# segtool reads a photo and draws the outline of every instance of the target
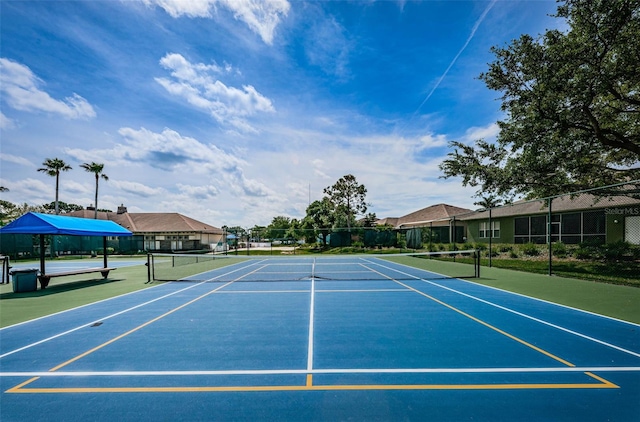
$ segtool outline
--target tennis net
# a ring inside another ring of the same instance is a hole
[[[336,255],[296,255],[248,256],[205,254],[181,254],[149,253],[148,258],[149,274],[148,281],[247,282],[330,280],[340,281],[363,280],[379,280],[390,279],[394,280],[460,278],[473,278],[480,277],[479,252],[475,250],[464,251],[387,254]]]

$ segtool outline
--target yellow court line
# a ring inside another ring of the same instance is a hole
[[[8,393],[120,393],[171,392],[175,393],[184,392],[260,392],[293,391],[335,391],[358,390],[494,390],[527,389],[587,389],[620,388],[617,385],[590,372],[583,372],[600,383],[542,383],[500,384],[422,384],[340,385],[313,385],[313,374],[307,374],[305,385],[271,386],[210,386],[188,387],[118,387],[76,388],[23,388],[41,377],[34,377],[6,391]],[[570,367],[575,367],[575,365],[557,356],[504,331],[467,313],[397,280],[389,278],[397,283],[491,329]],[[51,369],[51,373],[80,359],[189,305],[229,285],[232,281],[221,286],[194,299],[92,349]]]
[[[388,278],[410,290],[423,296],[464,316],[489,328],[503,335],[528,347],[570,367],[575,367],[575,365],[557,356],[534,345],[492,325],[457,308],[431,296],[423,292],[405,284],[395,279],[389,277],[373,269],[371,270]]]
[[[188,302],[173,309],[122,334],[108,341],[85,352],[49,370],[49,372],[54,372],[74,362],[123,338],[167,316],[209,295],[210,295],[234,282],[231,281]]]
[[[41,377],[34,377],[24,382],[17,385],[6,391],[6,392],[11,393],[19,392],[21,391],[20,389],[25,386],[39,379]]]
[[[620,388],[617,385],[605,379],[590,372],[584,372],[584,374],[597,380],[610,387],[607,388]]]
[[[534,389],[611,389],[620,387],[605,380],[601,383],[563,383],[555,384],[551,383],[509,384],[420,384],[344,385],[309,385],[308,379],[306,385],[289,385],[281,386],[277,385],[265,386],[204,386],[182,387],[124,387],[70,388],[23,388],[15,387],[6,392],[11,393],[31,394],[56,393],[182,393],[205,392],[272,392],[295,391],[350,391],[359,390],[363,391],[370,390],[511,390]]]

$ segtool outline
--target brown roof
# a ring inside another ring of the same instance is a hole
[[[399,218],[396,224],[396,227],[419,226],[427,223],[446,220],[448,221],[452,217],[472,212],[472,210],[467,209],[444,204],[438,204],[436,205],[430,206],[414,212]]]
[[[395,227],[399,218],[393,217],[389,217],[385,218],[376,220],[376,225],[390,225]]]
[[[135,233],[183,232],[214,233],[219,234],[224,233],[222,229],[207,224],[178,213],[128,213],[98,212],[98,219],[105,220],[111,220]],[[69,213],[67,215],[84,218],[94,218],[94,210],[82,210]]]
[[[552,212],[584,211],[625,206],[640,206],[640,200],[625,196],[614,196],[607,198],[600,197],[590,194],[585,193],[576,195],[566,195],[552,199]],[[531,201],[519,201],[509,205],[493,208],[491,212],[492,218],[522,215],[531,215],[547,213],[548,211],[546,200],[533,200]],[[460,220],[468,220],[485,219],[489,218],[489,211],[479,211],[468,215],[460,217]]]

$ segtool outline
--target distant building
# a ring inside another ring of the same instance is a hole
[[[131,246],[120,245],[119,250],[174,251],[211,250],[224,243],[224,231],[220,228],[212,226],[178,213],[129,213],[126,207],[121,205],[116,212],[98,212],[98,219],[110,220],[131,231],[135,235],[130,239],[121,239],[120,242],[132,242]],[[70,216],[93,219],[95,215],[93,207],[85,210],[76,211],[64,214]]]
[[[407,230],[419,228],[430,228],[431,238],[434,243],[450,243],[454,241],[460,243],[465,242],[466,225],[455,218],[456,216],[463,215],[467,215],[473,211],[469,209],[454,206],[446,204],[438,204],[424,208],[401,217],[386,218],[375,221],[379,225],[392,225],[395,229],[402,230]]]
[[[405,231],[419,228],[430,233],[430,240],[435,243],[465,242],[474,243],[484,243],[489,242],[515,244],[532,243],[543,244],[549,241],[575,245],[582,242],[611,243],[623,240],[640,246],[640,200],[627,196],[617,196],[603,197],[585,193],[553,197],[549,211],[548,200],[521,201],[487,210],[474,211],[444,204],[430,206],[398,218],[386,218],[375,221],[379,225],[392,225],[395,229]]]
[[[495,243],[513,243],[517,244],[530,243],[547,244],[550,236],[551,242],[562,242],[566,244],[577,244],[582,242],[611,243],[624,240],[632,244],[640,244],[640,200],[625,196],[612,196],[605,198],[584,193],[553,198],[550,211],[547,200],[523,201],[491,209],[491,216],[488,210],[478,211],[458,218],[467,226],[467,236],[470,242],[488,242],[490,238]]]

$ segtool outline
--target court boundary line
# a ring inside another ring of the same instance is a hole
[[[381,390],[508,390],[539,389],[619,389],[619,386],[584,369],[599,369],[595,368],[561,367],[557,368],[476,368],[472,370],[460,368],[447,369],[388,369],[356,369],[350,370],[338,369],[298,370],[216,371],[212,374],[207,371],[195,371],[196,375],[306,375],[304,385],[272,385],[170,386],[114,387],[48,387],[44,388],[24,387],[42,378],[35,376],[7,390],[6,393],[19,394],[112,393],[153,393],[166,392],[170,393],[193,392],[265,392],[288,391],[328,391]],[[313,384],[313,374],[338,374],[342,373],[369,374],[398,374],[443,373],[449,373],[487,373],[489,369],[493,373],[502,373],[579,372],[599,382],[595,383],[515,383],[421,384]],[[86,377],[87,373],[79,373],[47,372],[46,377]],[[155,372],[144,371],[134,375],[168,375],[165,371]],[[100,374],[104,376],[127,375],[127,372],[108,373],[88,373],[92,375]],[[193,376],[192,370],[179,374]]]
[[[108,298],[102,299],[98,301],[81,305],[75,307],[60,311],[47,315],[42,316],[29,320],[20,322],[4,327],[0,327],[0,333],[4,330],[20,326],[26,324],[38,321],[44,319],[52,317],[69,312],[105,302],[116,299],[142,292],[153,288],[160,287],[161,283],[157,285],[150,285],[139,290],[134,291],[122,294]]]
[[[400,389],[404,390],[449,389],[532,389],[547,388],[551,389],[568,388],[620,388],[616,385],[588,371],[579,371],[600,383],[535,383],[523,384],[519,383],[507,384],[386,384],[382,385],[370,384],[346,385],[339,384],[323,385],[314,385],[313,380],[312,355],[309,355],[306,376],[306,384],[302,386],[293,385],[289,386],[226,386],[184,387],[141,387],[105,388],[24,388],[41,378],[36,376],[7,390],[8,393],[50,393],[59,392],[63,393],[76,392],[172,392],[215,391],[281,391],[304,390],[367,390],[372,389],[381,390]],[[362,264],[361,265],[406,288],[448,308],[555,360],[570,367],[575,368],[573,364],[559,357],[531,344],[457,308]],[[231,281],[179,306],[81,354],[58,365],[48,371],[54,372],[82,358],[187,306],[235,282]],[[312,302],[313,307],[313,277],[312,281]],[[414,280],[425,280],[412,276]],[[312,322],[314,313],[310,312]],[[393,271],[401,272],[390,267]],[[313,347],[311,342],[308,347]]]
[[[0,372],[0,377],[108,377],[157,376],[217,376],[240,375],[295,375],[318,374],[467,374],[532,373],[611,372],[640,372],[640,366],[625,366],[619,367],[597,366],[589,366],[585,367],[526,367],[464,368],[365,368],[289,369],[257,370],[185,370],[175,371],[171,370],[155,371],[144,370],[138,371],[65,371],[50,372],[46,371],[22,371]]]
[[[617,346],[612,344],[561,326],[506,307],[472,295],[467,293],[462,292],[427,279],[415,277],[415,280],[423,282],[463,296],[514,314],[533,321],[559,330],[610,348],[626,353],[635,357],[640,357],[640,353],[628,350],[620,346]],[[393,268],[385,266],[381,264],[377,264],[387,269],[401,273],[408,276],[412,276],[412,275]],[[416,289],[415,291],[430,297],[425,293],[423,293]],[[393,280],[400,284],[404,284],[399,281]],[[477,282],[473,284],[478,286]],[[513,292],[503,291],[509,293]],[[470,282],[459,279],[462,281]],[[484,285],[479,285],[485,287]]]
[[[489,301],[439,284],[428,280],[422,280],[422,281],[452,292],[486,304],[536,322],[565,332],[613,349],[629,354],[636,357],[640,357],[640,353],[629,350],[624,348],[587,335],[553,323],[535,317],[515,310]]]
[[[601,314],[567,305],[536,297],[527,295],[522,293],[515,292],[498,287],[488,285],[457,277],[458,278],[447,277],[446,275],[417,267],[413,267],[407,264],[400,263],[383,258],[374,258],[376,259],[385,262],[413,269],[417,269],[439,275],[451,279],[456,280],[479,287],[495,290],[505,293],[523,297],[533,300],[560,307],[565,308],[610,320],[640,327],[640,323],[633,322],[610,316]],[[370,261],[373,265],[383,265],[374,261]],[[421,279],[425,281],[433,281],[426,278]],[[577,279],[581,281],[588,282],[585,280]]]
[[[0,359],[5,357],[36,346],[47,342],[90,326],[95,323],[104,321],[121,315],[147,305],[174,295],[199,286],[200,285],[205,284],[202,282],[164,295],[142,303],[126,309],[92,321],[68,330],[29,344],[0,355]],[[85,305],[74,309],[78,309],[89,305]]]

